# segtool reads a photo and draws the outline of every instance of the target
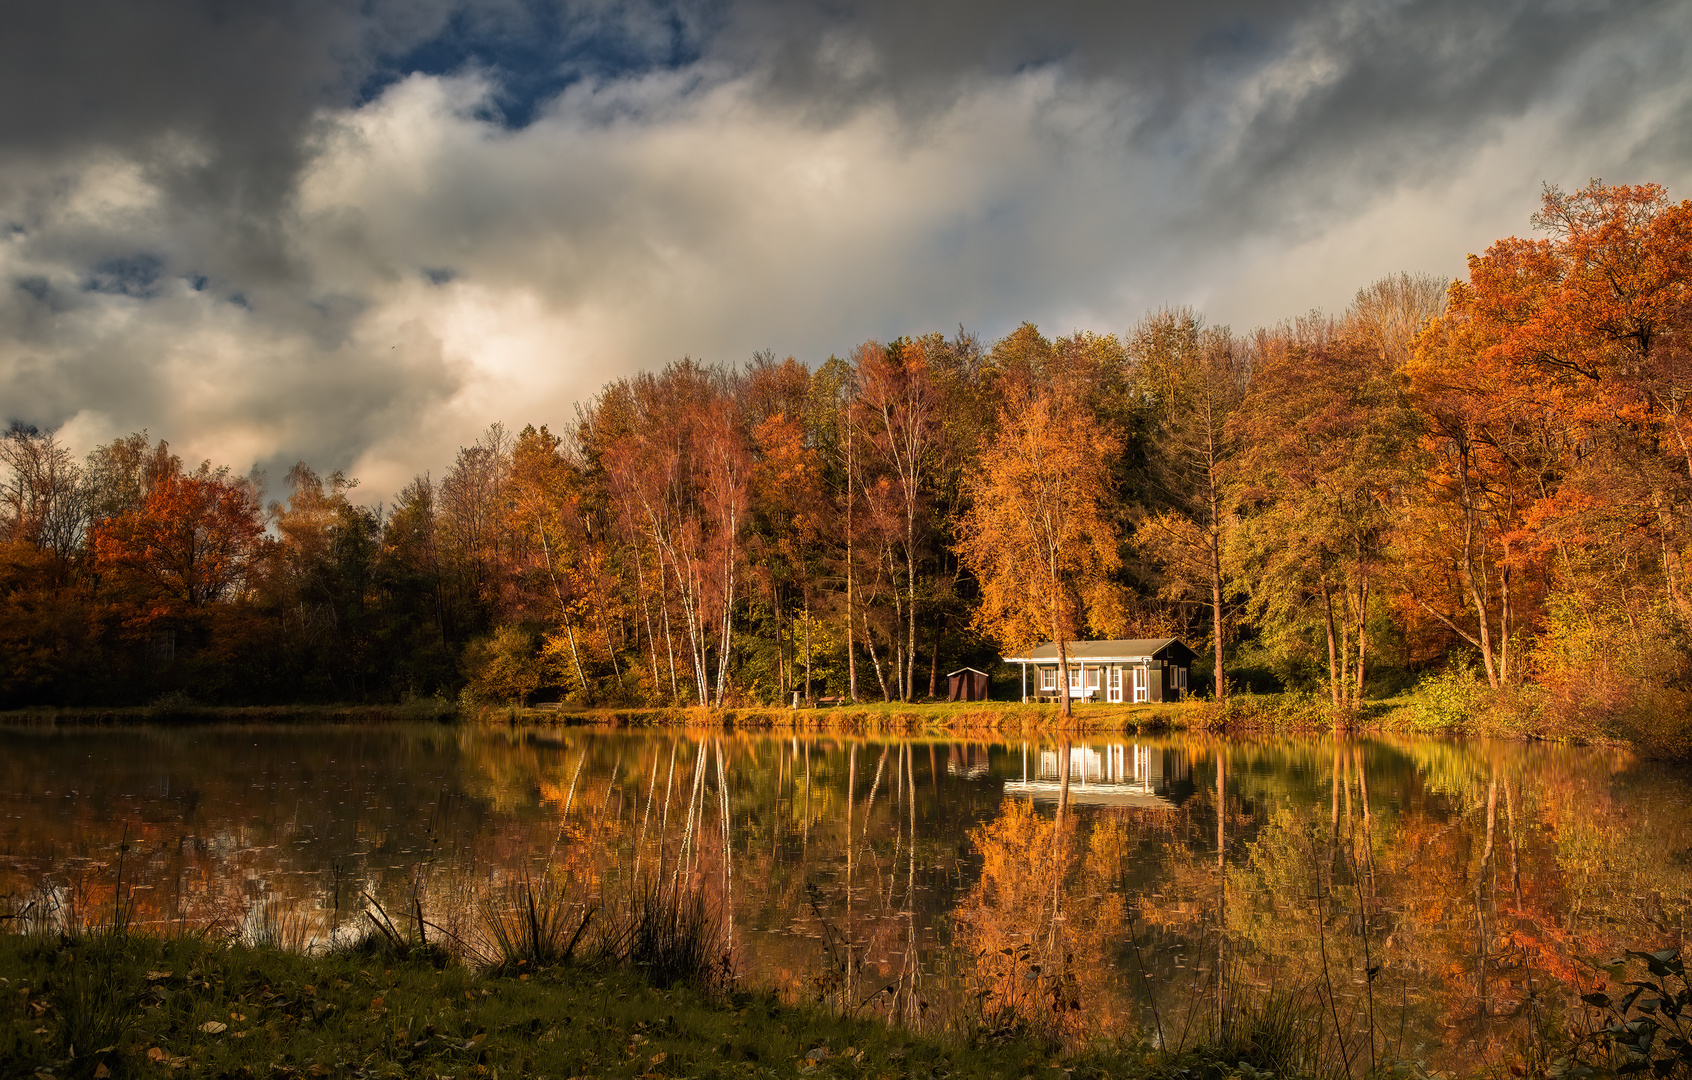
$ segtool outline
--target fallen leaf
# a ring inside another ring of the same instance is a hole
[[[159,1047],[155,1046],[147,1050],[146,1055],[149,1061],[157,1063],[168,1059],[168,1052]]]
[[[154,982],[166,980],[173,977],[173,972],[168,970],[148,970],[145,976],[147,981]]]
[[[668,1055],[667,1052],[661,1051],[651,1057],[650,1062],[655,1065],[662,1063],[667,1060]]]
[[[94,1080],[104,1080],[111,1076],[111,1070],[103,1061],[98,1063],[93,1074]]]
[[[202,1032],[209,1034],[219,1034],[227,1030],[227,1024],[215,1020],[203,1023],[199,1028]]]

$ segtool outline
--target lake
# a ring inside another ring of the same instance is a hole
[[[45,920],[101,921],[121,899],[136,925],[313,945],[367,931],[367,896],[394,914],[420,907],[437,936],[485,948],[480,921],[523,881],[566,880],[578,898],[624,896],[631,881],[687,882],[705,891],[722,915],[743,982],[925,1026],[1056,1024],[1072,1042],[1142,1036],[1172,1045],[1203,1032],[1219,1004],[1289,994],[1332,1015],[1361,1061],[1369,1052],[1447,1067],[1495,1062],[1547,1023],[1579,1023],[1572,995],[1604,981],[1595,959],[1683,943],[1692,893],[1692,786],[1682,771],[1639,762],[1619,750],[1398,737],[1225,739],[1185,734],[984,742],[569,728],[215,726],[0,731],[0,904]]]

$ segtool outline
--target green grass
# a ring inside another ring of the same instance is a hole
[[[0,935],[0,1058],[7,1076],[124,1077],[616,1077],[641,1078],[806,1076],[875,1080],[901,1078],[1037,1077],[1052,1080],[1114,1076],[1156,1077],[1254,1075],[1216,1047],[1175,1055],[1154,1054],[1142,1046],[1099,1048],[1060,1059],[1033,1041],[973,1042],[959,1035],[923,1036],[883,1022],[783,1004],[768,994],[657,986],[625,967],[553,965],[509,978],[353,952],[309,955],[181,938],[90,932],[75,940],[39,935]]]

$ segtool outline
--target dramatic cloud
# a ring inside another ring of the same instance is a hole
[[[192,455],[279,471],[297,457],[364,476],[379,499],[420,469],[439,468],[488,421],[563,423],[607,379],[687,354],[732,363],[765,346],[814,362],[866,338],[965,326],[992,337],[1029,318],[1050,330],[1123,331],[1150,306],[1186,302],[1242,329],[1316,307],[1341,308],[1358,285],[1399,268],[1457,275],[1466,253],[1526,226],[1541,183],[1657,180],[1692,195],[1688,59],[1692,4],[1329,2],[1186,5],[772,4],[337,3],[326,0],[229,5],[9,4],[0,24],[0,413],[62,430],[81,447],[146,425]]]

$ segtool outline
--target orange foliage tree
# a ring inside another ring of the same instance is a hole
[[[1669,621],[1692,626],[1692,603],[1684,576],[1692,534],[1692,435],[1684,411],[1689,390],[1688,338],[1692,330],[1692,202],[1672,203],[1659,185],[1608,186],[1596,181],[1571,194],[1548,188],[1534,222],[1548,238],[1501,240],[1469,261],[1469,279],[1452,285],[1450,312],[1423,340],[1415,376],[1420,401],[1451,461],[1453,448],[1471,456],[1475,470],[1454,490],[1459,504],[1479,503],[1491,517],[1488,529],[1498,567],[1501,640],[1514,633],[1509,574],[1529,570],[1549,595],[1539,665],[1554,684],[1566,676],[1590,696],[1601,683],[1614,683],[1616,701],[1635,696],[1643,685],[1684,680],[1685,660],[1666,659],[1660,648]],[[1579,644],[1634,638],[1635,663],[1616,663],[1609,649]],[[1470,592],[1484,634],[1486,596]],[[1618,672],[1632,666],[1632,681],[1617,683]],[[1463,551],[1462,537],[1447,546]]]
[[[1119,448],[1115,440],[1098,429],[1084,410],[1077,409],[1051,388],[1020,389],[998,415],[998,434],[985,448],[969,486],[972,506],[960,525],[959,554],[981,583],[982,601],[976,617],[983,629],[1011,645],[1032,646],[1048,633],[1058,648],[1061,687],[1068,687],[1068,646],[1086,622],[1097,627],[1112,625],[1120,608],[1111,576],[1120,564],[1115,527],[1109,515],[1110,478],[1107,463]],[[1068,693],[1059,693],[1062,716],[1071,715]]]
[[[168,476],[155,483],[138,509],[103,521],[95,528],[93,543],[97,571],[131,587],[150,599],[195,608],[232,595],[246,583],[250,569],[265,547],[264,526],[258,490],[251,481],[211,469],[208,462],[193,473]]]
[[[1324,320],[1309,320],[1260,337],[1251,387],[1229,428],[1244,446],[1234,465],[1249,518],[1236,545],[1246,550],[1254,604],[1261,613],[1309,597],[1317,601],[1326,636],[1330,690],[1335,706],[1360,706],[1366,687],[1371,615],[1375,585],[1385,565],[1406,447],[1411,441],[1414,420],[1402,404],[1398,375],[1365,341]]]

